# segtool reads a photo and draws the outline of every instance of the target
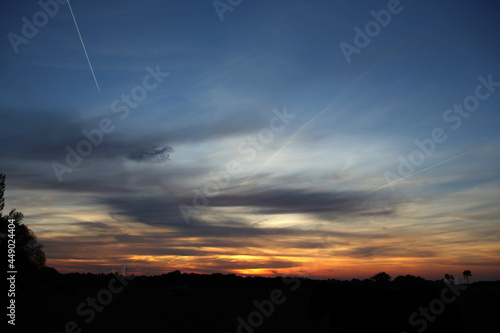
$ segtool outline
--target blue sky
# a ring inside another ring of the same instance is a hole
[[[35,36],[14,47],[9,39],[9,32],[23,38],[23,16],[32,24],[34,15],[42,10],[36,1],[4,3],[0,14],[2,30],[0,92],[0,172],[7,174],[6,209],[18,208],[44,245],[49,264],[62,271],[106,271],[124,264],[139,273],[155,274],[176,269],[197,272],[233,272],[243,274],[287,274],[297,272],[314,277],[364,277],[380,271],[436,277],[469,269],[480,279],[499,279],[500,237],[498,200],[500,192],[499,124],[500,82],[498,5],[490,1],[259,1],[244,1],[219,16],[212,1],[177,2],[139,1],[75,1],[70,2],[99,87],[98,91],[67,4],[57,5],[59,11],[40,26]],[[389,23],[371,36],[369,44],[346,59],[339,44],[355,45],[355,26],[363,30],[374,18],[372,13],[394,9]],[[81,131],[96,132],[100,125],[108,129],[80,162],[69,172],[54,172],[54,161],[69,168],[66,147],[78,151],[78,144],[87,139]],[[474,111],[453,112],[454,104],[462,104],[467,99]],[[122,100],[128,95],[141,97],[132,108]],[[408,172],[399,172],[401,157],[411,165]],[[428,154],[416,145],[415,140],[427,142]],[[439,141],[429,145],[434,130]],[[163,72],[156,81],[151,72]],[[213,174],[221,177],[214,183]]]

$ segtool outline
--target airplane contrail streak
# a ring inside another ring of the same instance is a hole
[[[100,89],[95,75],[90,61],[81,35],[74,15],[72,9],[71,5],[69,0],[67,0],[68,5],[76,27],[82,46],[87,60],[91,71],[97,88],[100,95]]]
[[[458,158],[475,151],[480,149],[481,148],[477,148],[457,155],[450,158],[446,160],[435,164],[421,170],[405,177],[401,178],[397,180],[382,186],[370,191],[370,193],[377,191],[386,187],[391,186],[397,183],[416,175],[420,173],[424,172],[433,168],[441,165]]]
[[[320,111],[308,121],[300,128],[294,133],[290,135],[288,140],[287,141],[275,154],[265,162],[259,170],[253,174],[247,177],[242,183],[238,184],[240,186],[245,184],[256,176],[261,173],[263,169],[279,155],[282,151],[286,149],[286,147],[294,141],[295,137],[297,137],[308,125],[316,119],[327,110],[335,103],[336,99],[335,99],[326,107],[322,110]]]

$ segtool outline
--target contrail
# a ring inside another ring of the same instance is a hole
[[[84,52],[86,57],[91,71],[96,85],[98,90],[99,94],[101,93],[100,90],[99,86],[90,61],[85,47],[84,43],[77,24],[75,17],[73,13],[71,5],[69,0],[67,0],[68,5],[76,27],[81,43],[83,47]]]
[[[249,176],[242,182],[238,186],[244,185],[250,180],[261,173],[263,169],[279,155],[282,151],[286,149],[287,146],[291,144],[298,135],[312,122],[316,119],[322,114],[326,111],[331,108],[331,106],[335,103],[337,99],[334,99],[329,105],[319,112],[308,121],[300,128],[296,132],[289,136],[287,141],[281,148],[276,151],[276,153],[263,164],[260,169],[253,174]]]
[[[266,166],[276,158],[287,146],[291,144],[296,137],[312,122],[325,112],[331,108],[336,102],[338,98],[338,96],[330,102],[327,107],[320,111],[315,115],[300,128],[294,133],[290,135],[286,143],[274,153],[272,157],[268,159],[260,169],[256,172],[246,178],[241,182],[233,186],[228,188],[228,194],[229,194],[236,190],[239,186],[243,186],[256,176],[260,174],[264,168]],[[339,95],[349,89],[359,81],[365,74],[362,74],[352,81],[347,87],[343,89]],[[201,219],[206,213],[200,216]]]
[[[299,129],[293,134],[290,136],[288,142],[271,157],[264,165],[265,166],[268,164],[276,157],[291,143],[292,143],[295,138],[296,137],[312,122],[327,110],[336,102],[336,98],[325,108],[319,112],[314,116]]]
[[[298,136],[309,124],[334,105],[337,99],[334,99],[329,105],[319,112],[308,121],[299,129],[294,133],[290,135],[286,143],[279,149],[276,152],[272,157],[268,159],[260,169],[237,184],[232,187],[228,188],[228,194],[233,192],[250,181],[252,179],[261,173],[263,169],[283,151],[287,146],[293,142],[294,138]],[[251,225],[253,226],[260,222],[258,222]],[[202,217],[206,214],[204,214],[200,217]]]
[[[392,185],[409,178],[413,176],[433,168],[458,158],[475,151],[480,150],[480,148],[476,148],[466,152],[459,154],[448,159],[423,169],[419,171],[405,177],[404,177],[392,182],[370,191],[370,193],[377,191],[384,188],[388,186],[392,186]]]
[[[244,182],[245,184],[247,180],[259,174],[265,166],[266,166],[276,158],[287,146],[291,144],[298,135],[312,122],[329,109],[337,102],[338,96],[330,102],[324,109],[320,111],[308,121],[299,129],[294,133],[290,135],[288,141],[270,158],[266,161],[259,171],[248,177]],[[356,78],[345,88],[340,92],[342,93],[348,90],[358,82],[365,74],[361,74]]]

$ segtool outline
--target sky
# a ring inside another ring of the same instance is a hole
[[[492,1],[322,1],[318,0],[228,1],[88,1],[34,0],[1,3],[0,84],[0,173],[6,174],[6,212],[14,208],[24,213],[24,222],[35,232],[47,255],[47,264],[62,272],[110,272],[127,266],[129,273],[155,275],[172,271],[272,276],[301,275],[313,278],[366,278],[384,270],[393,277],[409,274],[437,280],[447,273],[457,276],[470,269],[474,280],[500,280],[500,132],[500,37],[499,4]]]

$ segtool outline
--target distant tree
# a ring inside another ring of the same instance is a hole
[[[10,211],[8,215],[2,215],[5,203],[4,195],[5,189],[5,180],[6,178],[4,174],[0,174],[0,240],[2,251],[2,253],[7,253],[7,247],[9,236],[9,220],[14,220],[15,250],[15,259],[14,264],[17,271],[25,273],[30,273],[45,266],[46,256],[42,249],[43,245],[38,242],[35,233],[31,230],[22,222],[24,215],[14,209]],[[7,262],[6,261],[2,261],[4,266]]]
[[[390,281],[391,279],[390,275],[384,272],[379,272],[381,273],[376,274],[369,279],[372,281],[378,283],[386,283]]]
[[[182,275],[181,271],[177,270],[170,272],[166,275],[168,275],[174,277],[181,277]]]
[[[468,285],[469,283],[469,277],[473,275],[472,274],[470,270],[465,270],[463,273],[463,275],[467,282]]]
[[[455,278],[454,276],[449,274],[445,274],[444,277],[445,275],[445,280],[449,282],[450,284],[454,284],[455,282]]]
[[[393,281],[396,285],[405,286],[409,286],[422,285],[426,284],[426,280],[423,278],[419,276],[416,277],[411,275],[408,275],[404,276],[400,276],[396,277]]]

